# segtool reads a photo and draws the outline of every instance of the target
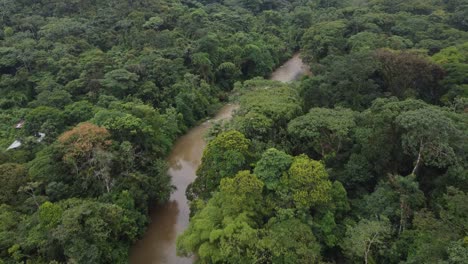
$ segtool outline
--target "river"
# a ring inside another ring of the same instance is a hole
[[[172,183],[176,186],[177,190],[172,194],[169,202],[153,209],[150,216],[151,221],[143,238],[132,247],[130,254],[130,264],[192,264],[193,258],[184,258],[176,256],[176,237],[185,230],[189,222],[189,208],[185,193],[187,186],[195,179],[197,167],[200,165],[202,155],[206,144],[204,136],[214,121],[223,120],[229,120],[238,105],[232,104],[227,104],[222,107],[214,118],[192,129],[185,135],[178,139],[173,148],[168,160],[170,167],[168,172],[172,179]],[[290,82],[305,74],[309,74],[309,70],[296,53],[293,57],[272,73],[270,79],[285,82]]]

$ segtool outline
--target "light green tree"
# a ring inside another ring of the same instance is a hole
[[[191,220],[188,229],[178,238],[177,243],[178,254],[186,256],[193,254],[197,254],[201,262],[212,263],[220,262],[231,263],[254,263],[256,258],[255,254],[259,236],[258,223],[261,218],[259,213],[263,206],[263,200],[262,196],[263,184],[256,176],[247,171],[241,171],[235,177],[222,179],[220,184],[220,188],[206,204],[202,206]]]
[[[391,233],[391,228],[388,219],[374,220],[362,219],[354,226],[349,226],[346,232],[346,236],[343,242],[342,246],[346,253],[351,257],[356,257],[359,259],[363,259],[366,264],[372,259],[372,252],[374,252],[383,246]]]
[[[272,148],[265,151],[262,155],[261,159],[257,163],[255,167],[254,172],[257,177],[264,182],[266,188],[270,190],[277,190],[280,186],[283,175],[289,168],[293,161],[293,157],[283,152],[273,148]]]
[[[296,157],[295,157],[288,171],[286,182],[287,188],[291,196],[289,197],[297,208],[307,209],[319,205],[323,204],[331,200],[330,192],[332,185],[328,178],[328,174],[323,163],[311,159],[305,155],[301,155]]]
[[[201,164],[196,172],[198,176],[194,182],[190,184],[187,190],[187,196],[191,201],[197,198],[206,199],[212,196],[212,192],[216,191],[222,178],[229,177],[233,177],[238,171],[248,167],[250,141],[241,133],[233,130],[222,133],[210,142],[204,151]]]
[[[351,110],[342,108],[331,109],[321,108],[313,108],[305,115],[297,118],[291,121],[288,126],[288,132],[298,141],[306,144],[311,147],[324,158],[330,155],[336,155],[350,139],[350,134],[352,130],[356,125],[354,118],[355,114]]]

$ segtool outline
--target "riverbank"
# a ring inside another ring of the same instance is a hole
[[[196,171],[201,162],[201,160],[206,143],[204,137],[214,121],[227,120],[231,119],[234,112],[239,106],[235,104],[227,104],[218,111],[215,117],[188,131],[187,134],[178,139],[174,146],[172,151],[168,158],[170,167],[168,173],[172,177],[172,181],[177,190],[172,194],[169,202],[153,209],[150,216],[152,220],[143,238],[135,244],[131,251],[130,263],[134,264],[161,263],[166,263],[189,264],[194,261],[190,258],[184,258],[176,256],[176,242],[177,236],[185,230],[189,222],[190,210],[185,194],[186,187],[196,178]],[[296,80],[303,75],[310,74],[310,71],[300,58],[299,54],[295,54],[291,59],[287,61],[271,74],[270,79],[287,83]]]

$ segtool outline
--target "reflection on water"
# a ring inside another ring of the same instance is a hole
[[[153,211],[150,216],[152,220],[157,219],[157,221],[151,223],[147,229],[144,238],[135,244],[131,257],[131,263],[176,263],[171,260],[169,255],[165,254],[165,252],[169,252],[176,249],[175,248],[174,242],[176,238],[175,225],[177,216],[179,213],[178,205],[177,201],[173,200],[163,205],[159,206],[153,209]]]
[[[188,225],[190,212],[185,193],[186,188],[196,177],[196,170],[200,163],[201,159],[206,143],[204,139],[204,135],[210,127],[213,122],[207,121],[191,130],[177,141],[168,159],[170,167],[168,172],[172,178],[172,184],[178,188],[171,196],[170,200],[167,204],[155,207],[152,211],[151,216],[151,222],[143,238],[135,244],[130,253],[130,263],[135,264],[189,264],[193,262],[192,258],[185,258],[177,257],[176,252],[176,237],[183,232]],[[296,79],[301,75],[309,73],[308,69],[302,62],[297,54],[272,74],[271,79],[285,82],[289,82]],[[213,121],[226,120],[231,118],[234,111],[239,105],[227,104],[218,112]]]

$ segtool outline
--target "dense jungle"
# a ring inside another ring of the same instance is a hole
[[[143,240],[150,224],[158,220],[158,210],[180,191],[188,201],[190,221],[173,242],[178,257],[190,263],[407,263],[467,264],[468,253],[468,0],[67,0],[0,0],[0,264],[129,263],[133,247]],[[207,143],[198,149],[201,156],[193,182],[185,190],[176,184],[168,157],[178,140],[230,104],[232,118],[212,121],[200,137]],[[288,81],[278,81],[271,74],[292,57],[302,60],[309,71]],[[146,259],[143,263],[163,263]]]

